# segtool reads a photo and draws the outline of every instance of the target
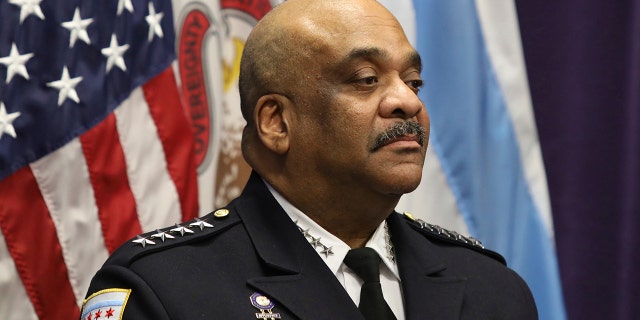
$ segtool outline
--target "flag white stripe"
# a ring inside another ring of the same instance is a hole
[[[414,46],[416,45],[416,38],[417,36],[415,12],[412,0],[380,0],[379,2],[393,14],[402,26],[406,36],[410,43]]]
[[[470,234],[465,221],[458,208],[456,200],[450,188],[443,171],[438,157],[435,153],[433,148],[429,148],[427,154],[422,176],[422,181],[418,188],[412,192],[403,196],[395,209],[400,212],[406,211],[412,213],[416,218],[420,218],[448,229],[454,230],[462,234]],[[412,0],[382,0],[379,2],[392,12],[396,18],[401,24],[410,42],[415,46],[417,33],[415,12]]]
[[[37,315],[26,292],[13,260],[8,250],[4,236],[0,228],[0,292],[2,296],[0,299],[0,319],[9,320],[37,320]]]
[[[451,230],[454,230],[465,235],[471,235],[465,221],[458,208],[456,200],[450,188],[438,157],[435,153],[434,148],[429,147],[427,153],[421,183],[417,189],[410,193],[403,196],[396,209],[400,212],[406,211],[411,213],[416,217]]]
[[[70,283],[78,304],[80,305],[89,286],[91,275],[96,272],[108,256],[103,237],[94,194],[82,148],[78,137],[56,151],[35,162],[30,165],[56,229],[69,277]]]
[[[180,222],[182,216],[179,196],[175,185],[167,170],[167,164],[163,147],[158,136],[158,132],[141,88],[137,88],[131,94],[115,111],[118,134],[125,158],[129,182],[136,204],[137,211],[142,230],[148,231]]]
[[[515,132],[525,177],[527,181],[536,207],[549,235],[553,236],[553,226],[546,177],[529,89],[525,64],[523,55],[515,5],[512,0],[490,1],[476,1],[483,37],[493,66],[506,103],[508,113],[514,125]]]

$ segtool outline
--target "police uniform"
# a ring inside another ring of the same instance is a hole
[[[82,319],[119,319],[176,319],[363,319],[357,307],[333,274],[294,223],[278,204],[258,175],[253,172],[241,196],[225,207],[199,219],[141,235],[116,250],[92,280],[81,314]],[[406,319],[537,319],[536,307],[527,285],[514,271],[505,267],[503,258],[496,253],[483,249],[477,241],[412,218],[409,214],[392,213],[386,221],[392,241],[401,278]]]

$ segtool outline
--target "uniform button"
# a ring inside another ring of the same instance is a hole
[[[217,210],[213,213],[214,217],[218,218],[222,218],[227,216],[229,214],[229,210],[225,209],[221,209]]]

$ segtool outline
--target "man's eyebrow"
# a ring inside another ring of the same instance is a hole
[[[376,47],[361,47],[353,49],[341,60],[336,64],[336,70],[345,70],[349,65],[355,61],[363,59],[364,60],[370,60],[383,59],[389,56],[388,52]]]
[[[356,48],[350,51],[337,65],[338,69],[342,69],[349,65],[352,62],[359,59],[384,59],[389,57],[389,53],[385,50],[375,47],[365,47],[361,48]],[[420,73],[422,70],[422,64],[420,54],[414,50],[406,55],[405,60],[407,63],[409,65],[416,68]]]
[[[410,65],[414,67],[420,72],[422,71],[422,63],[420,54],[416,51],[414,50],[405,57],[406,61],[410,62]]]

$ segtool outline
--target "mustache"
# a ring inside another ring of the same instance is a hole
[[[423,147],[426,136],[425,130],[418,122],[411,120],[402,122],[398,122],[378,135],[373,146],[372,151],[375,151],[392,141],[402,136],[411,135],[417,135],[419,144]]]

